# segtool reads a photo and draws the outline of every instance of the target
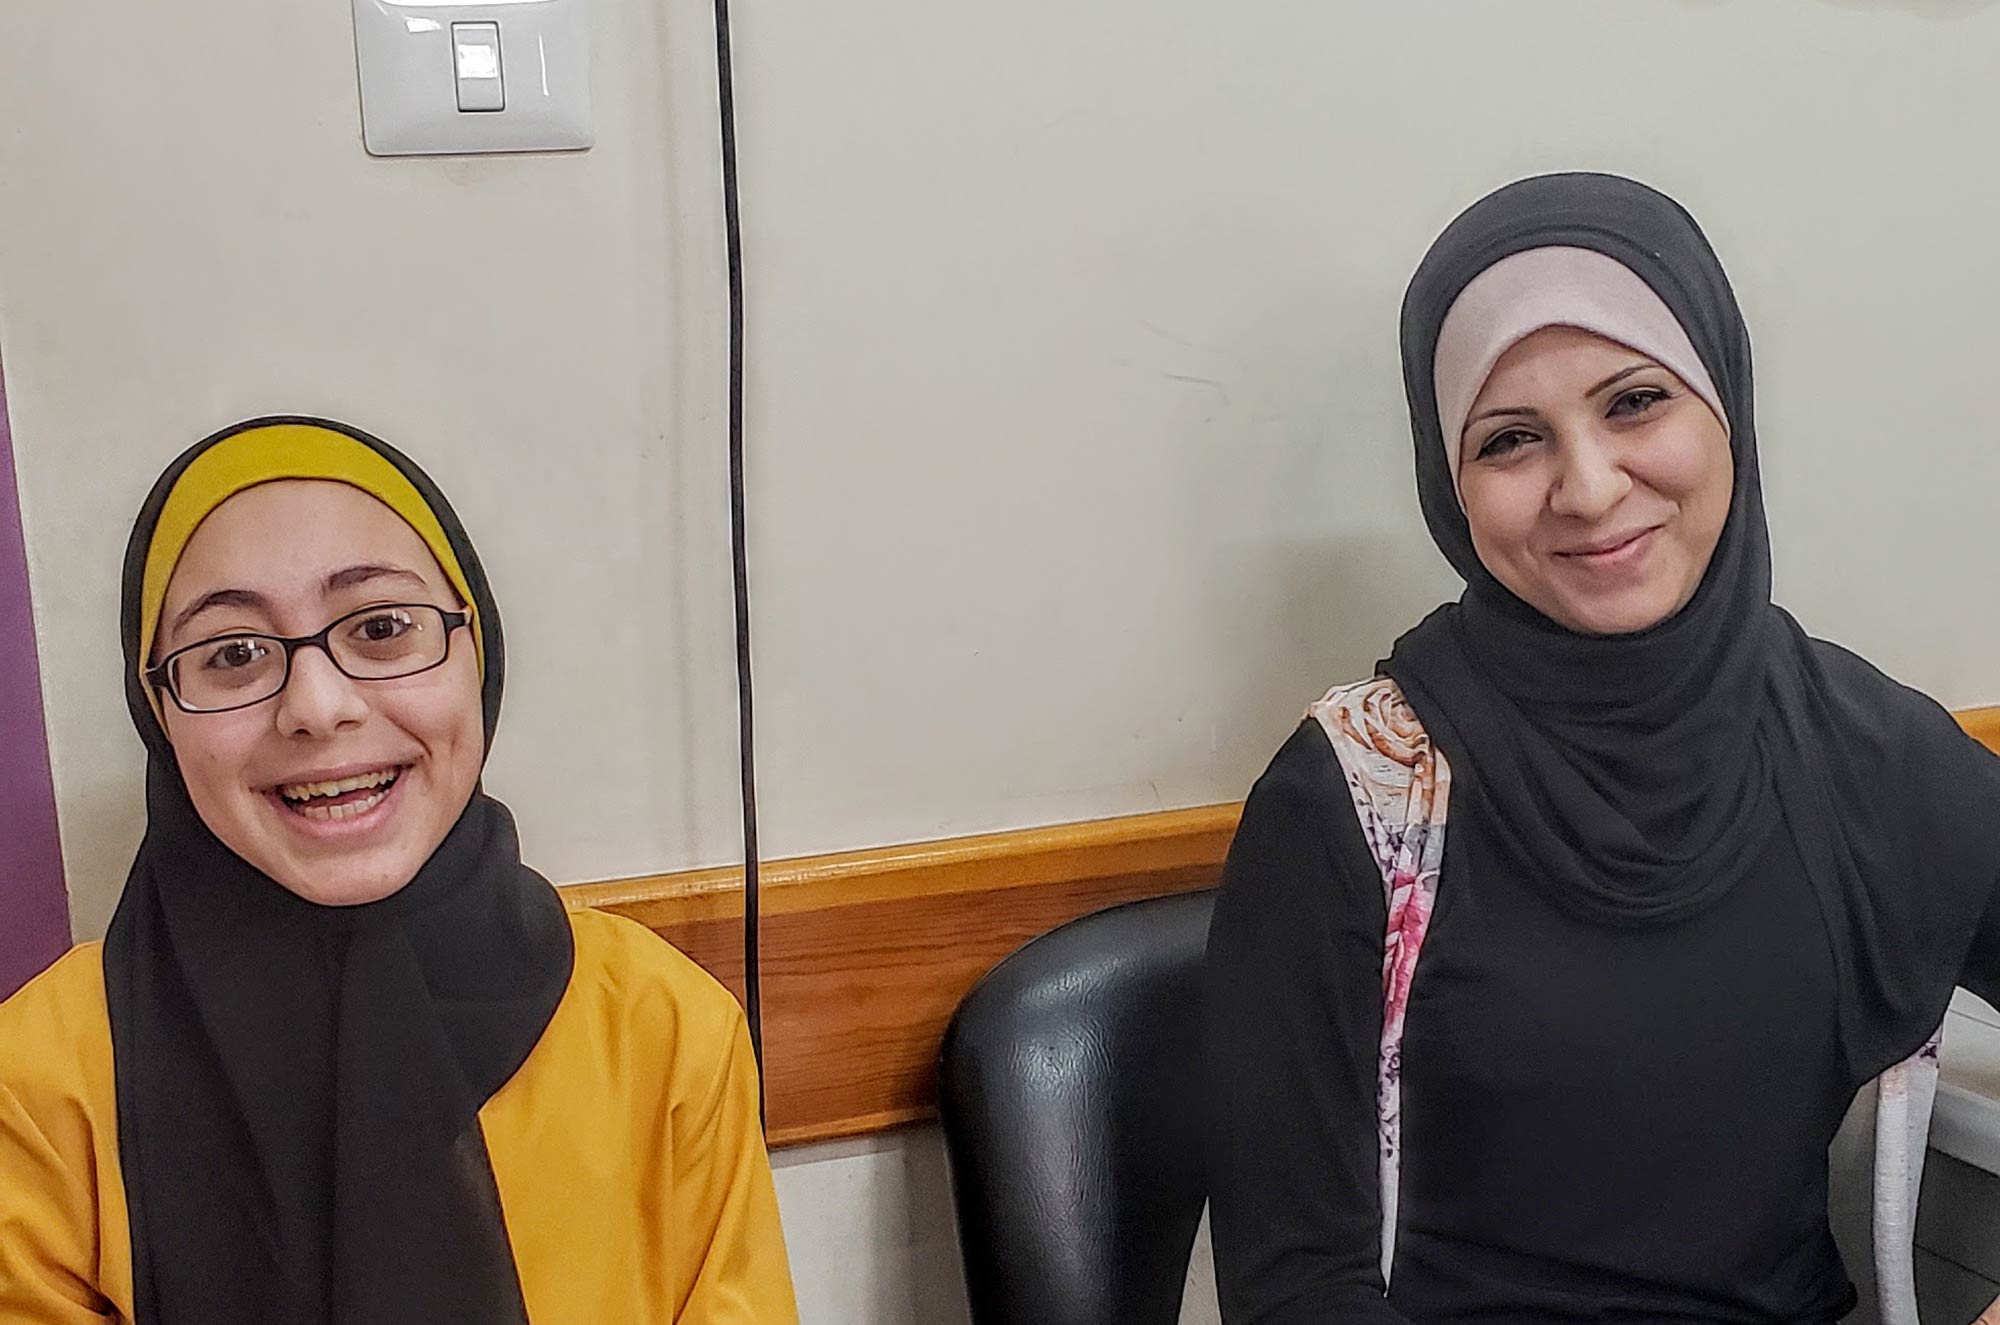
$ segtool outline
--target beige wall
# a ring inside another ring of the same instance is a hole
[[[780,855],[1236,798],[1313,694],[1359,672],[1451,585],[1415,519],[1393,335],[1400,286],[1430,237],[1464,201],[1515,174],[1564,165],[1622,168],[1668,186],[1708,222],[1754,319],[1781,595],[1808,622],[1954,704],[2000,700],[1993,309],[2000,306],[2000,170],[1993,163],[2000,14],[1990,3],[1514,0],[1507,4],[1254,0],[992,6],[856,1],[739,7],[739,65],[752,308],[750,412],[767,847]],[[512,627],[513,690],[490,781],[519,808],[530,858],[563,881],[726,861],[734,848],[733,718],[723,490],[721,308],[709,10],[698,0],[597,0],[598,149],[565,158],[377,162],[360,151],[348,7],[249,0],[6,0],[0,7],[0,320],[32,561],[65,850],[80,935],[102,930],[138,832],[139,752],[119,710],[114,576],[125,529],[150,478],[179,447],[235,416],[280,409],[337,413],[402,442],[434,471],[483,543]],[[893,1246],[868,1290],[804,1284],[823,1321],[876,1319],[935,1267]],[[837,1266],[843,1194],[792,1174],[802,1266]],[[897,1144],[841,1162],[901,1165]]]
[[[1666,184],[1708,221],[1756,322],[1781,592],[1809,621],[1953,703],[2000,699],[1992,498],[2000,470],[1985,386],[1999,286],[2000,174],[1985,161],[1998,13],[1988,4],[1284,4],[1280,0],[1003,9],[866,1],[747,10],[739,20],[752,323],[751,434],[767,843],[777,855],[1236,797],[1308,696],[1365,667],[1450,584],[1413,514],[1392,327],[1403,278],[1454,208],[1505,177],[1557,165],[1619,166]],[[10,0],[0,17],[0,309],[42,635],[66,851],[81,933],[102,928],[136,834],[137,748],[118,714],[113,591],[121,537],[149,478],[178,447],[237,415],[280,408],[334,412],[398,439],[434,469],[484,543],[513,626],[515,678],[492,783],[520,805],[532,857],[565,881],[722,861],[734,846],[730,646],[722,495],[720,305],[708,9],[696,0],[598,0],[599,148],[580,157],[374,161],[360,152],[350,27],[344,5],[98,3]]]

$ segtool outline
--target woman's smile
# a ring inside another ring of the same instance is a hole
[[[1586,574],[1602,575],[1627,574],[1643,570],[1644,560],[1655,545],[1657,535],[1663,526],[1656,525],[1633,532],[1603,538],[1581,546],[1556,551],[1553,555],[1559,562]]]

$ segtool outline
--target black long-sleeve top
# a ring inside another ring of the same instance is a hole
[[[1251,794],[1227,866],[1209,941],[1206,1039],[1214,1133],[1210,1167],[1213,1236],[1224,1319],[1232,1325],[1327,1325],[1404,1322],[1826,1322],[1846,1314],[1855,1298],[1827,1224],[1827,1148],[1861,1081],[1850,1079],[1837,1043],[1835,977],[1819,906],[1789,833],[1774,828],[1751,880],[1689,919],[1651,928],[1605,927],[1558,912],[1530,882],[1465,866],[1481,857],[1477,816],[1453,816],[1437,902],[1409,1001],[1403,1051],[1400,1228],[1387,1296],[1379,1268],[1381,1203],[1375,1118],[1386,906],[1381,882],[1326,735],[1310,720],[1285,745]],[[1973,944],[1971,963],[2000,973],[2000,900]]]

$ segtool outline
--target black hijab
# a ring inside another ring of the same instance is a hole
[[[244,433],[283,439],[287,427],[313,428],[389,461],[435,516],[470,588],[482,643],[484,727],[489,750],[503,690],[504,652],[499,616],[474,549],[450,506],[418,467],[384,443],[350,428],[309,418],[244,422],[204,440],[166,469],[142,508],[125,557],[123,623],[129,710],[148,748],[147,829],[104,946],[114,1054],[120,1153],[130,1217],[138,1325],[408,1325],[418,1321],[525,1324],[526,1312],[476,1112],[526,1061],[568,984],[573,955],[563,907],[552,886],[522,863],[509,811],[478,790],[436,851],[405,888],[371,905],[331,909],[302,900],[256,870],[216,839],[193,807],[141,671],[142,583],[155,528],[178,481],[204,452]]]
[[[2000,763],[1964,735],[1944,710],[1834,646],[1810,639],[1771,599],[1771,559],[1756,445],[1749,336],[1720,263],[1693,219],[1673,200],[1631,179],[1566,173],[1519,181],[1474,204],[1441,234],[1413,277],[1402,308],[1402,351],[1421,505],[1434,540],[1466,582],[1465,594],[1400,639],[1381,669],[1396,680],[1453,765],[1458,804],[1469,801],[1498,859],[1574,915],[1616,926],[1668,925],[1697,913],[1743,882],[1771,831],[1790,831],[1819,897],[1842,989],[1841,1041],[1858,1081],[1912,1053],[1940,1021],[2000,872]],[[1458,294],[1488,267],[1517,252],[1555,246],[1589,249],[1613,258],[1646,282],[1679,320],[1721,396],[1732,441],[1735,487],[1725,529],[1694,599],[1670,620],[1634,636],[1586,637],[1554,624],[1503,587],[1477,558],[1450,473],[1432,377],[1439,331]],[[1967,975],[1974,986],[1997,973],[1985,968]]]

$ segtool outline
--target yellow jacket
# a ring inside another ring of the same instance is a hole
[[[598,912],[574,913],[575,971],[552,1020],[521,1070],[481,1110],[480,1119],[532,1325],[793,1325],[797,1318],[769,1163],[758,1124],[756,1074],[743,1015],[733,997],[691,961],[641,926]],[[99,944],[80,945],[0,1007],[0,1325],[47,1325],[132,1320],[132,1253],[117,1139],[113,1061]]]

